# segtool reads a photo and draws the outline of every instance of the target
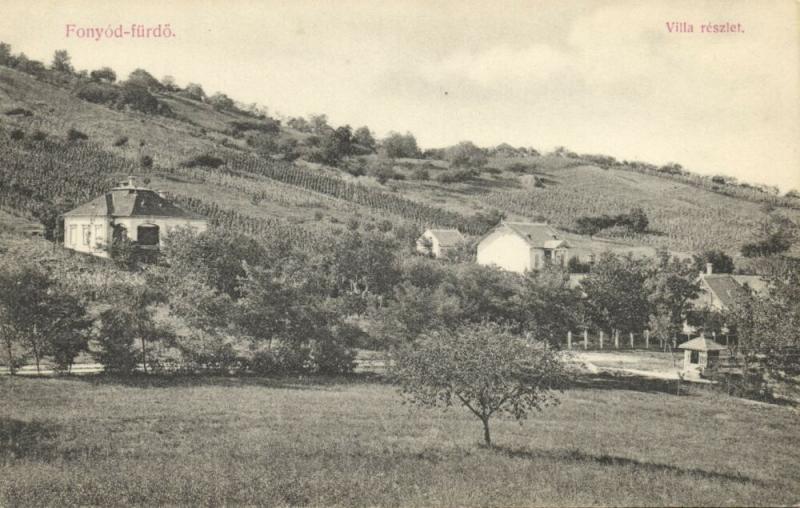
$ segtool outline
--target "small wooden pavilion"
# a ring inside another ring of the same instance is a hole
[[[702,335],[679,345],[678,348],[684,350],[684,361],[683,372],[688,377],[699,377],[709,369],[713,369],[719,362],[719,357],[720,351],[727,349],[726,347]]]

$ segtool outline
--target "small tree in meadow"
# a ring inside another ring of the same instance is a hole
[[[567,371],[557,352],[543,343],[527,340],[494,323],[484,323],[464,326],[453,331],[444,330],[423,336],[418,344],[396,350],[391,370],[393,378],[399,385],[401,393],[414,404],[430,407],[447,407],[460,403],[470,410],[482,422],[485,445],[491,446],[490,419],[497,414],[510,415],[521,423],[534,410],[540,410],[557,402],[554,390],[559,389],[567,378]]]

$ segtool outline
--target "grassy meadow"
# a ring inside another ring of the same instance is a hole
[[[523,426],[507,420],[496,420],[492,428],[497,448],[480,447],[480,423],[460,407],[442,411],[420,410],[403,404],[393,388],[373,378],[320,379],[204,378],[12,378],[0,377],[0,505],[223,505],[443,505],[447,506],[614,505],[771,505],[796,503],[800,497],[800,420],[794,408],[747,402],[694,389],[689,395],[674,396],[674,385],[640,379],[604,377],[585,378],[563,395],[561,404],[529,419]]]

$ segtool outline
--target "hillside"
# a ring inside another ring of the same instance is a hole
[[[362,157],[363,165],[387,164],[405,178],[379,183],[374,176],[353,176],[336,168],[299,161],[293,163],[257,154],[244,135],[231,128],[232,122],[253,122],[253,117],[219,109],[163,91],[158,96],[174,113],[173,118],[119,110],[78,99],[67,86],[57,86],[0,65],[0,174],[4,206],[31,213],[34,201],[85,201],[128,174],[142,175],[152,187],[168,191],[188,206],[205,214],[213,209],[217,219],[251,232],[269,227],[319,238],[356,219],[362,227],[374,227],[385,220],[402,227],[433,225],[458,228],[476,236],[487,228],[479,214],[497,210],[514,220],[544,220],[569,231],[579,217],[623,213],[640,206],[650,219],[650,229],[642,235],[612,230],[601,233],[614,239],[608,246],[664,247],[683,253],[718,247],[736,256],[742,244],[755,240],[760,222],[766,218],[769,201],[730,196],[676,179],[618,167],[607,169],[582,161],[551,155],[491,159],[479,176],[466,182],[440,183],[435,176],[449,166],[445,161],[405,160],[381,161],[374,155]],[[213,154],[225,163],[218,167],[185,167],[188,160],[203,154]],[[87,134],[89,140],[71,143],[64,139],[70,127]],[[304,134],[281,125],[278,139],[302,139]],[[800,223],[800,209],[778,206],[778,213]],[[427,180],[413,179],[414,169],[423,165],[431,177]],[[23,131],[23,139],[12,139],[15,128]],[[524,172],[513,171],[513,163],[527,166]],[[141,165],[142,157],[152,158],[153,166]],[[7,113],[26,109],[31,115]],[[590,241],[587,237],[571,236],[576,241]]]

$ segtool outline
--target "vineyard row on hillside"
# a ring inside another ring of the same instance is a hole
[[[228,166],[231,170],[261,175],[285,183],[301,187],[406,219],[417,224],[454,228],[468,234],[479,235],[486,231],[487,225],[479,220],[475,220],[457,213],[414,201],[376,189],[353,183],[278,161],[268,161],[247,155],[233,154],[228,161]]]
[[[119,176],[136,172],[138,168],[130,161],[103,151],[91,143],[80,143],[72,144],[51,139],[35,140],[13,140],[0,128],[0,206],[31,217],[39,217],[45,207],[60,203],[69,207],[85,202],[105,192],[116,184]],[[289,224],[279,219],[254,218],[193,197],[175,196],[178,203],[188,209],[206,216],[215,224],[255,236],[307,243],[325,240],[322,235],[305,230],[301,226]]]

